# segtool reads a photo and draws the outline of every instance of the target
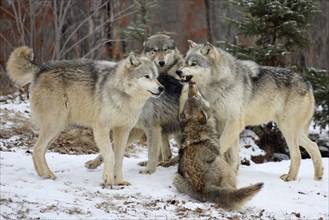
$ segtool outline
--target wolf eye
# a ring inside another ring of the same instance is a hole
[[[148,75],[144,75],[145,78],[150,79],[150,76]]]
[[[153,49],[152,52],[155,53],[158,51],[155,49]]]
[[[190,64],[192,65],[190,66],[196,66],[198,64],[194,62]]]

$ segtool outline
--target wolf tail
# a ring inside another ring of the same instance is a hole
[[[40,71],[40,67],[32,62],[34,58],[34,54],[32,49],[27,47],[28,46],[23,46],[15,49],[11,54],[7,63],[7,73],[10,79],[18,85],[21,86],[27,85],[29,83],[33,81],[35,73],[39,72]]]
[[[258,183],[256,184],[238,189],[223,188],[217,187],[219,186],[210,187],[210,189],[205,189],[205,196],[208,201],[213,202],[219,205],[224,208],[231,210],[234,210],[239,208],[245,203],[251,199],[256,193],[260,191],[263,186],[263,183]]]
[[[173,183],[179,192],[184,193],[195,199],[202,201],[207,201],[212,202],[217,204],[221,207],[230,210],[234,210],[239,208],[245,203],[253,197],[256,193],[260,191],[263,186],[263,183],[259,183],[246,187],[238,189],[230,188],[223,188],[218,186],[212,185],[206,185],[202,192],[196,191],[194,187],[180,174],[176,172]]]

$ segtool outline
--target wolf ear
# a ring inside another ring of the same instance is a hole
[[[148,40],[145,40],[143,43],[143,47],[145,48],[145,46]]]
[[[206,42],[201,50],[201,52],[203,55],[207,55],[211,53],[215,49],[213,45],[208,42],[207,43]]]
[[[192,41],[193,40],[188,40],[189,47],[192,48],[197,46],[198,44]]]
[[[147,42],[149,41],[150,37],[146,39],[143,43],[143,47],[145,48]]]
[[[201,111],[200,113],[197,117],[198,122],[200,122],[202,124],[206,124],[207,120],[208,120],[208,116],[206,112],[202,110]]]
[[[205,56],[209,56],[210,58],[215,59],[217,57],[218,53],[218,52],[215,46],[214,47],[211,43],[207,42],[207,44],[206,42],[201,50],[201,54]]]
[[[172,50],[176,48],[176,44],[174,40],[169,37],[169,38],[171,41],[171,45],[169,49],[173,49]]]
[[[137,67],[141,64],[140,60],[137,58],[133,52],[131,52],[128,57],[128,65],[127,63],[128,68]]]

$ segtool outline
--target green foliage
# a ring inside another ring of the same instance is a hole
[[[319,0],[225,0],[229,3],[232,3],[239,7],[240,16],[239,21],[229,18],[225,18],[230,24],[237,29],[238,33],[247,37],[252,37],[255,41],[254,45],[248,46],[239,44],[237,45],[226,42],[221,42],[225,45],[226,50],[233,54],[240,59],[251,59],[262,65],[279,66],[284,65],[284,60],[286,55],[293,53],[296,48],[307,48],[309,41],[306,32],[309,27],[312,16],[319,12]],[[329,123],[329,73],[325,70],[319,70],[312,68],[293,67],[295,71],[302,73],[310,80],[313,86],[317,109],[314,116],[314,122],[321,128],[325,128]]]
[[[135,21],[130,23],[126,28],[122,29],[122,32],[124,36],[130,39],[136,40],[142,43],[149,37],[150,33],[150,28],[149,24],[151,19],[150,18],[150,12],[153,8],[157,7],[157,3],[154,1],[140,1],[142,2],[135,1],[133,7],[137,14],[137,17]]]
[[[285,55],[292,54],[298,48],[307,48],[309,41],[306,32],[310,25],[311,18],[319,12],[319,0],[226,0],[226,2],[231,3],[238,6],[240,16],[239,20],[228,18],[224,18],[231,25],[236,28],[238,34],[253,39],[255,43],[251,45],[232,44],[227,42],[220,42],[224,45],[225,49],[240,59],[251,59],[262,65],[279,66],[284,66]],[[310,80],[314,90],[314,94],[316,102],[316,109],[314,117],[314,121],[316,125],[323,129],[329,124],[329,75],[328,71],[311,68],[294,67],[293,69],[298,72],[304,74],[307,79]]]
[[[307,46],[309,42],[305,32],[310,25],[310,18],[315,14],[319,12],[318,5],[318,1],[308,0],[299,1],[301,0],[225,0],[228,2],[237,5],[241,11],[239,11],[240,15],[240,21],[224,17],[229,23],[231,25],[236,28],[239,34],[249,37],[253,37],[255,40],[255,44],[249,47],[242,45],[235,45],[225,42],[224,45],[227,49],[239,58],[244,59],[251,59],[256,61],[261,64],[275,66],[282,65],[284,57],[292,52],[297,48],[303,48]]]
[[[312,82],[312,84],[314,92],[315,100],[317,107],[315,111],[314,118],[315,125],[319,126],[321,129],[325,129],[329,124],[329,72],[325,70],[318,69],[312,68],[302,68],[298,67],[300,68],[295,68],[295,70],[303,74],[306,78]]]

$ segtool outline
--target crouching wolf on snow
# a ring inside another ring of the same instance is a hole
[[[228,160],[233,167],[238,169],[240,163],[239,152],[239,133],[248,125],[256,125],[271,121],[275,122],[283,134],[290,151],[291,164],[288,174],[284,174],[280,177],[285,181],[289,181],[296,180],[301,161],[301,156],[299,146],[303,146],[312,158],[315,172],[314,178],[319,181],[323,175],[323,168],[321,155],[318,146],[308,138],[308,131],[314,111],[314,98],[312,88],[310,84],[305,78],[298,74],[287,69],[271,67],[260,66],[251,61],[244,61],[238,60],[226,52],[220,49],[215,47],[209,43],[199,44],[189,41],[190,48],[185,57],[185,63],[182,69],[178,70],[177,73],[183,80],[190,80],[196,83],[201,92],[208,101],[214,110],[217,123],[217,129],[221,135],[219,141],[219,150],[221,155],[227,152],[230,157]]]
[[[128,141],[130,143],[140,140],[145,131],[147,137],[148,153],[148,159],[147,163],[141,161],[140,165],[146,165],[146,168],[141,173],[154,173],[158,164],[159,158],[159,153],[161,153],[161,161],[168,161],[172,155],[170,150],[169,137],[171,135],[176,135],[178,140],[180,131],[179,120],[179,112],[178,108],[179,104],[179,99],[182,89],[182,85],[179,80],[174,77],[177,69],[182,65],[184,61],[183,57],[175,45],[174,40],[167,35],[161,34],[155,34],[148,38],[144,43],[144,54],[152,60],[157,66],[159,74],[158,80],[165,88],[164,93],[158,98],[149,98],[144,107],[136,125],[131,132]],[[86,167],[90,169],[94,169],[101,165],[103,159],[100,154],[96,159],[86,162]]]
[[[49,168],[45,158],[46,150],[63,128],[71,124],[79,124],[89,126],[93,129],[95,141],[104,159],[104,169],[103,176],[104,184],[110,186],[114,185],[129,184],[123,180],[122,163],[129,133],[131,129],[136,123],[146,101],[151,97],[159,97],[165,88],[157,80],[158,72],[153,62],[147,58],[137,58],[133,53],[114,66],[105,61],[94,61],[85,59],[65,61],[54,61],[39,65],[33,63],[34,54],[31,48],[24,46],[14,50],[10,56],[7,65],[8,74],[11,80],[22,86],[30,83],[30,97],[32,117],[40,129],[39,136],[34,148],[33,155],[34,166],[39,176],[53,179],[57,178]],[[112,128],[115,147],[113,153],[109,135]]]
[[[220,207],[232,210],[238,208],[253,197],[262,187],[264,183],[258,183],[244,188],[236,189],[236,172],[224,159],[219,152],[218,142],[219,136],[216,127],[216,121],[212,114],[212,110],[195,85],[191,83],[188,89],[188,98],[185,104],[181,116],[182,134],[183,132],[182,145],[179,154],[179,162],[178,171],[175,175],[174,180],[174,184],[179,192],[185,193],[195,199],[202,201],[209,201],[218,204]]]

